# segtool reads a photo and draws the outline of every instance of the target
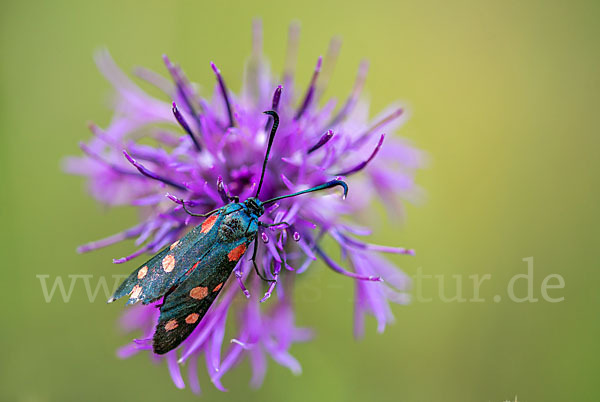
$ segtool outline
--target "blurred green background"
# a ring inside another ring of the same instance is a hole
[[[65,155],[80,154],[77,142],[90,137],[85,121],[107,124],[111,114],[106,101],[111,89],[93,65],[92,52],[105,45],[126,72],[139,64],[163,72],[160,55],[166,53],[181,64],[192,79],[210,88],[215,80],[207,62],[216,61],[234,91],[240,88],[243,62],[249,54],[251,18],[263,18],[265,51],[275,72],[281,71],[288,25],[295,18],[302,23],[298,76],[301,83],[307,81],[317,56],[326,52],[330,36],[339,35],[345,40],[327,96],[346,97],[359,62],[364,56],[372,63],[367,83],[373,114],[398,98],[410,103],[414,115],[400,133],[428,152],[432,163],[417,176],[428,197],[421,205],[409,206],[403,228],[385,220],[375,229],[377,242],[415,247],[418,256],[393,259],[409,274],[445,275],[447,296],[455,294],[452,275],[462,275],[464,296],[472,298],[469,275],[493,275],[481,288],[482,303],[442,302],[435,279],[425,280],[422,294],[434,300],[393,307],[398,322],[379,335],[370,319],[365,339],[356,342],[352,335],[352,282],[321,267],[305,280],[324,292],[320,301],[298,304],[298,323],[316,328],[316,340],[291,349],[305,370],[299,378],[270,361],[265,384],[259,391],[248,388],[249,370],[246,362],[224,379],[231,392],[218,393],[201,370],[202,400],[282,400],[507,401],[594,401],[600,400],[598,384],[600,327],[598,313],[599,169],[600,3],[596,1],[367,1],[240,2],[162,1],[117,1],[91,2],[39,1],[2,3],[0,128],[1,144],[2,307],[0,399],[13,401],[199,400],[188,390],[176,390],[164,365],[152,365],[144,353],[124,361],[115,358],[115,349],[131,339],[116,328],[123,306],[105,305],[102,297],[90,304],[81,285],[75,288],[71,303],[45,303],[36,274],[60,275],[129,273],[137,263],[116,267],[110,261],[132,249],[126,244],[86,255],[75,254],[76,245],[113,233],[136,220],[133,209],[103,210],[86,194],[83,180],[60,172],[60,161]],[[506,299],[509,278],[528,270],[523,258],[534,256],[534,290],[538,303],[515,303]],[[561,274],[566,286],[549,292],[565,301],[551,304],[540,298],[540,283],[548,274]]]

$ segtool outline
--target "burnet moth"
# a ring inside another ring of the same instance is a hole
[[[287,198],[339,186],[343,187],[345,199],[348,191],[346,183],[340,180],[332,180],[321,185],[291,194],[279,196],[265,201],[259,201],[259,196],[271,148],[279,123],[279,115],[274,111],[263,112],[271,116],[273,121],[256,195],[242,202],[236,197],[230,197],[231,203],[204,214],[194,214],[187,209],[185,201],[180,200],[184,210],[192,216],[206,217],[205,221],[194,228],[179,240],[168,246],[138,268],[122,283],[107,303],[110,303],[128,294],[129,298],[126,304],[142,303],[148,304],[163,298],[158,322],[153,337],[153,351],[157,354],[164,354],[174,349],[188,337],[200,322],[216,298],[240,259],[244,256],[250,244],[254,241],[252,261],[257,275],[266,281],[257,268],[256,261],[259,227],[288,225],[284,222],[265,224],[258,219],[265,213],[265,205]]]

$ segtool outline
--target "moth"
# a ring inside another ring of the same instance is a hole
[[[240,259],[245,255],[250,243],[254,242],[252,261],[255,271],[262,279],[267,280],[259,272],[256,263],[259,227],[280,226],[286,222],[267,224],[258,219],[265,213],[265,206],[282,199],[340,186],[344,189],[344,199],[349,191],[346,183],[340,180],[332,180],[318,186],[294,193],[273,198],[266,201],[259,201],[259,196],[271,148],[279,123],[279,117],[275,111],[263,112],[272,117],[273,121],[258,187],[255,195],[242,202],[236,197],[230,197],[230,203],[224,206],[204,214],[196,214],[189,211],[184,200],[179,200],[188,214],[207,218],[202,223],[194,228],[179,240],[166,247],[138,268],[122,283],[108,302],[109,303],[128,295],[127,305],[139,302],[148,304],[163,298],[159,318],[153,337],[153,351],[157,354],[164,354],[176,348],[193,332],[215,300]]]

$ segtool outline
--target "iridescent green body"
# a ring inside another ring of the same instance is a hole
[[[126,295],[130,296],[127,304],[139,302],[146,304],[154,302],[164,296],[164,300],[160,310],[160,316],[153,339],[154,353],[163,354],[178,346],[193,330],[201,320],[229,277],[239,260],[245,253],[250,243],[255,239],[258,229],[258,219],[264,212],[261,203],[254,197],[242,203],[231,203],[219,209],[179,240],[167,247],[137,269],[122,283],[109,302],[116,300]]]

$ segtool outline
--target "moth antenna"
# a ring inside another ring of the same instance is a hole
[[[263,205],[283,199],[297,196],[303,194],[323,190],[337,186],[341,186],[344,190],[343,199],[345,199],[347,195],[348,191],[348,186],[344,181],[340,180],[332,180],[325,183],[311,188],[294,193],[273,198],[266,201],[262,202]]]
[[[278,127],[279,123],[279,118],[278,114],[273,110],[263,112],[263,113],[269,115],[273,118],[273,123],[269,137],[268,145],[265,157],[262,168],[261,176],[255,197],[258,198],[261,189],[268,160],[271,148],[273,143],[274,137]]]

